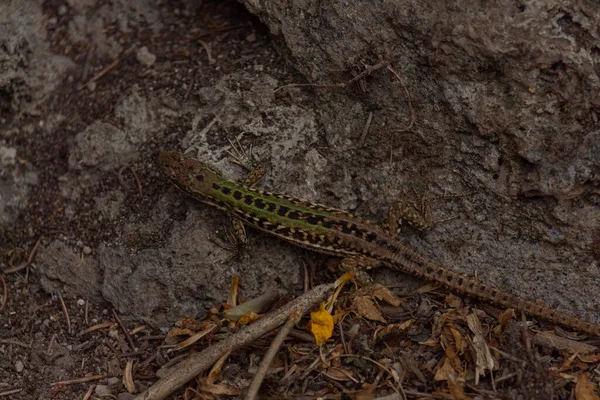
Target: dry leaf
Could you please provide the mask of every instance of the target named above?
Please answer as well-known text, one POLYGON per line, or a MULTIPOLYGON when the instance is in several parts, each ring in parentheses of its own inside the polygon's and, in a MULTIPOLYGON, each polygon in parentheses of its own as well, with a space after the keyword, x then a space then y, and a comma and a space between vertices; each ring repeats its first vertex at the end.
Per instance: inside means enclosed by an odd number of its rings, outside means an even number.
POLYGON ((325 373, 328 377, 334 380, 339 381, 352 381, 351 376, 352 378, 354 374, 352 370, 348 369, 338 368, 332 367, 334 368, 328 368, 325 373))
POLYGON ((205 330, 194 334, 187 339, 179 343, 175 346, 174 346, 173 350, 179 350, 189 346, 208 334, 218 329, 218 325, 212 322, 212 326, 208 326, 205 330))
POLYGON ((186 328, 181 328, 173 327, 175 328, 171 328, 167 334, 168 337, 185 336, 191 336, 195 334, 196 332, 186 328))
POLYGON ((370 320, 386 323, 386 321, 381 314, 378 307, 376 305, 368 296, 358 296, 354 298, 353 303, 355 309, 358 315, 359 315, 370 320))
POLYGON ((408 330, 415 323, 416 319, 412 319, 399 323, 391 324, 387 324, 377 329, 374 334, 374 337, 377 338, 383 337, 393 332, 397 332, 398 331, 402 332, 408 330))
POLYGON ((223 311, 224 317, 232 321, 237 321, 250 311, 259 314, 264 313, 270 309, 274 303, 278 301, 285 292, 278 289, 271 289, 260 296, 245 302, 237 306, 223 311))
POLYGON ((589 380, 583 373, 578 378, 578 380, 575 389, 575 394, 576 400, 600 400, 600 398, 594 393, 591 382, 589 380))
POLYGON ((176 327, 193 331, 193 333, 203 330, 209 325, 211 325, 215 322, 204 320, 206 321, 198 321, 193 318, 180 318, 175 324, 176 327))
POLYGON ((551 332, 547 332, 540 332, 531 338, 532 343, 549 348, 568 351, 569 353, 576 354, 576 353, 583 354, 593 353, 598 351, 598 347, 557 336, 557 335, 551 332))
POLYGON ((334 320, 332 316, 325 308, 324 303, 321 303, 319 311, 311 312, 311 319, 309 324, 309 328, 315 338, 316 343, 319 345, 325 344, 327 340, 332 336, 334 324, 334 320))
POLYGON ((129 393, 134 393, 136 390, 135 384, 133 380, 132 374, 133 360, 129 360, 126 365, 123 376, 122 380, 123 384, 129 393))
POLYGON ((473 347, 476 355, 475 365, 475 385, 479 384, 479 376, 484 375, 486 370, 492 370, 496 368, 496 362, 492 355, 483 335, 481 324, 476 314, 472 313, 467 316, 467 322, 470 329, 473 332, 474 336, 472 340, 473 347))
POLYGON ((375 284, 371 286, 371 294, 378 299, 384 301, 392 306, 397 307, 401 305, 402 301, 391 293, 391 291, 386 287, 380 284, 375 284))
POLYGON ((448 390, 451 395, 453 400, 471 400, 471 398, 465 395, 463 387, 465 381, 452 373, 448 378, 447 382, 448 384, 448 390))
POLYGON ((448 294, 445 298, 445 300, 446 304, 452 308, 458 308, 462 306, 462 299, 459 297, 452 294, 448 294))
POLYGON ((239 277, 236 273, 234 275, 230 291, 227 298, 226 305, 231 308, 235 307, 237 304, 237 299, 239 284, 239 277))
POLYGON ((251 310, 248 311, 248 312, 241 317, 240 318, 237 322, 238 325, 247 325, 259 319, 260 315, 257 314, 251 310))
POLYGON ((499 315, 498 320, 500 324, 503 328, 513 319, 515 318, 515 310, 511 308, 508 308, 503 312, 499 315))
POLYGON ((448 380, 450 375, 455 374, 456 374, 456 372, 452 366, 451 362, 449 361, 447 357, 444 357, 444 359, 442 365, 436 371, 434 376, 434 380, 439 381, 444 381, 448 380))

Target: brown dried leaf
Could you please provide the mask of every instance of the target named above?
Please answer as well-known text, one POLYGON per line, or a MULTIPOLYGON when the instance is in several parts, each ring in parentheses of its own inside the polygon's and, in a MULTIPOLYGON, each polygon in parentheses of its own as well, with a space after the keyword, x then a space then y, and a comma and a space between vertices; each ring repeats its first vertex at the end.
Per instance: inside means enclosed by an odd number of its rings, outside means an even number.
POLYGON ((218 396, 238 396, 242 391, 238 388, 224 384, 213 384, 202 382, 198 385, 198 389, 203 392, 218 396))
POLYGON ((352 381, 352 377, 354 376, 353 371, 349 369, 347 369, 332 367, 333 368, 328 368, 325 373, 328 377, 334 380, 339 381, 345 382, 348 381, 352 381))
POLYGON ((578 378, 578 380, 575 389, 575 394, 576 400, 600 400, 600 397, 597 396, 594 391, 591 383, 587 377, 582 373, 578 378))
POLYGON ((503 328, 513 319, 515 318, 515 310, 511 308, 508 308, 503 312, 499 315, 498 320, 500 324, 503 328))
POLYGON ((218 329, 218 325, 214 323, 212 323, 212 325, 207 327, 205 330, 194 334, 187 339, 179 343, 172 349, 177 350, 178 350, 182 349, 191 345, 205 336, 210 333, 217 329, 218 329))
POLYGON ((452 374, 448 377, 447 384, 448 382, 448 389, 451 395, 453 400, 471 400, 471 398, 465 395, 463 387, 464 385, 464 380, 459 378, 456 375, 452 374))
POLYGON ((472 340, 473 347, 476 355, 475 380, 475 385, 479 384, 479 377, 485 374, 486 369, 491 371, 496 368, 497 361, 493 357, 485 340, 480 322, 476 314, 472 313, 467 316, 467 323, 474 336, 472 340))
POLYGON ((551 332, 544 332, 546 331, 538 333, 532 337, 532 343, 549 348, 568 351, 569 353, 576 354, 576 353, 583 354, 593 353, 598 351, 598 347, 558 336, 551 332))
POLYGON ((384 301, 392 306, 397 307, 401 305, 402 301, 391 293, 391 291, 386 287, 382 285, 378 284, 371 285, 371 292, 373 296, 380 300, 384 301))
POLYGON ((368 296, 356 296, 353 301, 354 307, 357 313, 361 316, 370 320, 386 323, 386 321, 381 314, 378 307, 375 304, 368 296))
POLYGON ((195 334, 196 332, 186 328, 181 328, 173 327, 175 328, 171 328, 167 334, 168 337, 185 336, 191 336, 195 334))
POLYGON ((175 324, 176 327, 193 331, 193 333, 203 330, 209 325, 213 324, 213 322, 209 320, 199 321, 193 318, 180 318, 175 324))
POLYGON ((128 360, 128 361, 125 368, 122 381, 125 387, 129 393, 135 393, 136 389, 135 384, 133 380, 132 374, 133 360, 128 360))
POLYGON ((365 384, 361 390, 356 393, 355 392, 354 398, 357 400, 374 400, 376 397, 374 393, 375 388, 376 390, 376 385, 370 384, 365 384))
POLYGON ((383 337, 393 332, 397 332, 398 331, 402 332, 408 330, 416 321, 415 319, 411 319, 400 323, 388 324, 379 328, 375 332, 374 337, 377 338, 383 337))
POLYGON ((231 352, 231 350, 229 350, 219 358, 219 359, 214 365, 211 369, 207 377, 206 378, 202 378, 204 382, 208 383, 209 384, 213 384, 221 373, 222 369, 222 367, 229 356, 231 352))
POLYGON ((434 376, 434 380, 439 381, 446 381, 448 380, 450 375, 456 374, 456 372, 447 357, 444 357, 444 359, 441 366, 436 371, 434 376))
POLYGON ((234 275, 230 291, 227 298, 226 305, 230 308, 234 308, 237 304, 237 300, 239 284, 239 277, 236 273, 234 275))
POLYGON ((260 318, 260 315, 251 310, 250 310, 244 314, 237 322, 238 325, 248 325, 254 322, 260 318))
POLYGON ((446 304, 452 308, 460 308, 462 305, 462 299, 459 297, 452 294, 448 294, 447 296, 446 294, 445 300, 446 304))

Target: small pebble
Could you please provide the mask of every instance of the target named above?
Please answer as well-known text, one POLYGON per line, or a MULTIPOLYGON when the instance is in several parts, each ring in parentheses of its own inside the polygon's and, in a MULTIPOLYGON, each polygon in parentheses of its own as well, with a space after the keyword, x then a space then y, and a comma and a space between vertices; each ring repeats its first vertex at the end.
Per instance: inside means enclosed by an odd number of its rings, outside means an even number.
POLYGON ((84 246, 83 249, 82 248, 84 254, 87 255, 91 254, 92 250, 89 246, 84 246))
POLYGON ((95 389, 95 394, 98 396, 108 396, 112 395, 112 391, 110 386, 108 385, 97 385, 95 389))
POLYGON ((109 385, 114 386, 120 383, 122 381, 117 377, 110 377, 112 378, 108 378, 107 383, 109 385))
POLYGON ((156 55, 152 54, 148 49, 146 46, 144 46, 140 48, 136 54, 136 59, 142 64, 146 66, 150 66, 153 65, 156 60, 156 55))
POLYGON ((246 41, 251 42, 255 42, 257 38, 255 33, 252 33, 246 37, 246 41))
POLYGON ((77 305, 80 306, 80 307, 85 305, 85 300, 83 299, 78 299, 77 301, 77 305))
POLYGON ((20 373, 21 372, 24 370, 24 365, 22 361, 21 360, 17 360, 15 363, 15 368, 16 372, 20 373))
POLYGON ((65 15, 68 11, 68 10, 67 6, 63 4, 64 5, 59 6, 58 11, 58 15, 63 16, 61 15, 65 15))

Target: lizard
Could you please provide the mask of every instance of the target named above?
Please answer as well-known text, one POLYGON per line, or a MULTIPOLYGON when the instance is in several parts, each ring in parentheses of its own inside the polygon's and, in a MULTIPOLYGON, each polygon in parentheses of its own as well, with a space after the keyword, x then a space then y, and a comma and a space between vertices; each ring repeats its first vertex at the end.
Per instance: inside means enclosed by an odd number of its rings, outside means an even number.
POLYGON ((225 211, 234 217, 234 223, 245 224, 307 249, 342 258, 342 263, 347 267, 357 267, 367 270, 383 265, 395 270, 441 285, 454 292, 462 294, 499 306, 512 309, 575 330, 600 337, 600 326, 557 310, 541 302, 532 301, 447 268, 416 252, 379 225, 349 212, 288 195, 269 192, 250 187, 259 177, 248 178, 240 184, 223 177, 204 163, 178 152, 159 152, 156 159, 166 176, 179 188, 195 199, 225 211))

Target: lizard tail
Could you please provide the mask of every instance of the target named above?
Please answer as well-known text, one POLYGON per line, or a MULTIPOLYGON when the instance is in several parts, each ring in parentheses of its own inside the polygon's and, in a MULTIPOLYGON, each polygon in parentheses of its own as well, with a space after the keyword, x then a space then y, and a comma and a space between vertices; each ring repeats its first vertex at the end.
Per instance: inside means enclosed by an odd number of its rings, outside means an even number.
POLYGON ((418 277, 440 284, 453 291, 466 294, 472 297, 491 303, 514 309, 565 327, 600 337, 600 325, 594 324, 554 309, 542 302, 534 302, 520 297, 509 292, 481 282, 473 278, 453 271, 428 261, 410 249, 404 249, 405 257, 396 254, 393 264, 399 269, 418 277))

